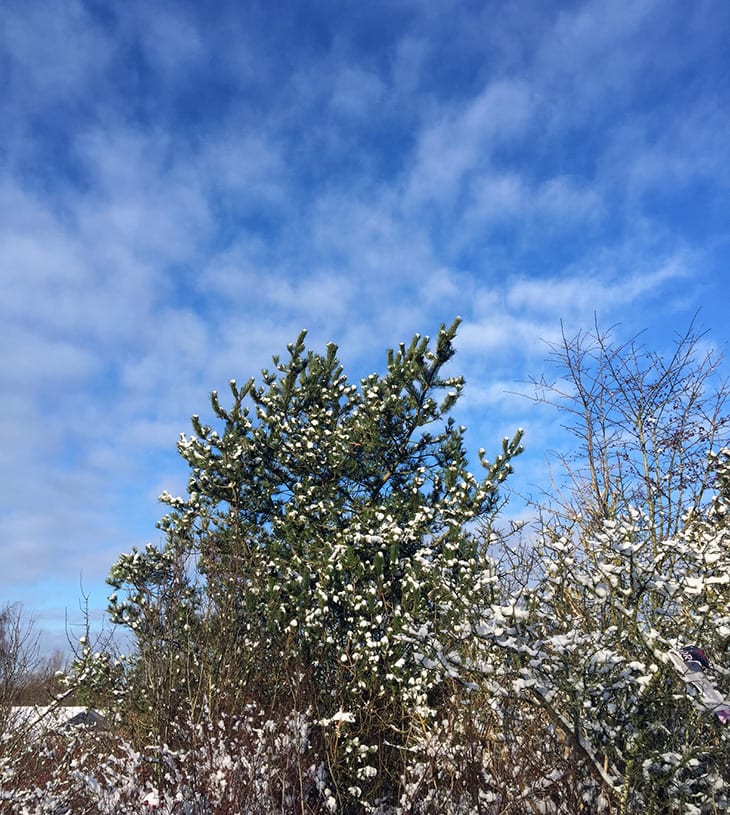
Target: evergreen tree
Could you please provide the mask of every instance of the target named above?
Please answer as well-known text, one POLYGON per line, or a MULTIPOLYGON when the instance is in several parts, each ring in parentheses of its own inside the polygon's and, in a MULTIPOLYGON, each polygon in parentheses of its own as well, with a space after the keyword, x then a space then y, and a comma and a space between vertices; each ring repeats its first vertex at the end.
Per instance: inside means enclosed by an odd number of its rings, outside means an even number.
POLYGON ((463 431, 449 414, 463 389, 463 379, 442 373, 453 354, 458 321, 441 328, 434 344, 417 334, 410 344, 388 352, 386 373, 369 375, 357 385, 349 384, 332 344, 322 356, 306 349, 304 332, 262 377, 262 384, 230 382, 232 401, 227 407, 212 393, 213 425, 193 416, 193 435, 181 437, 177 448, 190 467, 187 497, 161 496, 170 509, 160 524, 166 545, 121 556, 110 573, 112 618, 135 633, 138 652, 136 668, 128 677, 128 696, 146 716, 144 725, 162 738, 171 739, 170 725, 183 712, 194 717, 204 711, 237 711, 253 699, 272 716, 306 708, 320 723, 321 748, 329 759, 322 792, 338 805, 395 795, 411 736, 431 717, 439 698, 439 674, 429 670, 410 635, 425 627, 444 644, 458 645, 458 609, 476 592, 488 591, 492 579, 479 522, 488 521, 498 508, 498 486, 510 472, 512 458, 520 452, 520 433, 503 443, 502 453, 491 463, 479 452, 485 475, 478 479, 468 468, 463 431))

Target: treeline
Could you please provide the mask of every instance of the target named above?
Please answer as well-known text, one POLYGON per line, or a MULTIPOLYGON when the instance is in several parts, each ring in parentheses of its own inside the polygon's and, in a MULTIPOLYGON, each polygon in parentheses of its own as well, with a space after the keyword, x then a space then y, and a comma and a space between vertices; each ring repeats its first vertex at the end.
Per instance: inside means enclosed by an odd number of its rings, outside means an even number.
POLYGON ((730 632, 730 463, 726 387, 718 378, 720 361, 692 330, 678 338, 672 356, 657 355, 635 341, 619 345, 601 331, 568 336, 551 348, 554 376, 533 381, 533 400, 554 407, 575 439, 572 453, 557 460, 551 497, 533 507, 535 524, 507 529, 499 517, 513 461, 522 452, 519 429, 490 457, 480 450, 478 476, 468 464, 463 428, 451 416, 465 383, 444 370, 453 356, 458 320, 432 340, 418 336, 388 353, 385 373, 349 383, 332 344, 321 354, 306 349, 304 333, 256 380, 231 384, 227 400, 212 393, 210 422, 193 416, 193 431, 177 447, 191 469, 186 496, 161 496, 169 511, 159 524, 165 543, 122 555, 111 569, 110 617, 135 637, 135 654, 124 658, 83 645, 66 682, 117 719, 95 751, 67 738, 65 762, 16 749, 2 758, 9 805, 22 812, 44 800, 107 812, 132 812, 153 789, 169 812, 516 813, 711 813, 728 807, 728 734, 710 712, 698 707, 667 658, 668 650, 690 642, 701 645, 712 659, 716 687, 730 689, 723 662, 730 632))
POLYGON ((41 654, 36 630, 32 619, 27 618, 20 603, 6 603, 0 610, 0 729, 6 713, 12 706, 29 705, 45 705, 54 699, 60 691, 59 674, 66 666, 63 654, 59 650, 49 657, 41 654))

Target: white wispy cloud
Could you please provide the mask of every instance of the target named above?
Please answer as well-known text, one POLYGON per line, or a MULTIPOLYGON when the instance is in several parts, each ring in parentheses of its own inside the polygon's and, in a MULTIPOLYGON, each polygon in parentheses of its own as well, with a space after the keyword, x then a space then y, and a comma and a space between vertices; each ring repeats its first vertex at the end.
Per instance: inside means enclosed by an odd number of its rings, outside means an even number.
POLYGON ((435 122, 426 126, 420 135, 413 168, 410 172, 406 194, 406 200, 414 205, 428 203, 442 208, 451 204, 460 191, 464 178, 480 166, 489 163, 495 150, 511 138, 523 136, 531 114, 531 96, 529 88, 524 82, 516 80, 499 80, 488 85, 477 97, 464 107, 440 112, 435 122))

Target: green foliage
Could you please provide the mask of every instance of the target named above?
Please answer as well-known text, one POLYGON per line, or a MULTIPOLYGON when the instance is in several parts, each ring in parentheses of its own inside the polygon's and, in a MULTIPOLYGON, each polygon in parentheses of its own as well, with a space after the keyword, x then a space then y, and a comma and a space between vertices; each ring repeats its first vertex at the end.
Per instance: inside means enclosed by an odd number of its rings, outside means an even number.
POLYGON ((438 674, 427 669, 405 633, 426 626, 446 642, 452 639, 462 598, 480 590, 491 575, 481 552, 479 522, 489 521, 499 506, 498 487, 511 470, 511 459, 521 451, 519 432, 492 462, 481 458, 485 474, 479 479, 469 471, 462 428, 448 415, 462 392, 463 380, 442 373, 453 354, 458 321, 440 330, 434 345, 424 336, 387 353, 386 373, 369 375, 357 385, 348 383, 333 344, 321 355, 306 350, 304 332, 262 377, 261 385, 230 383, 232 403, 227 407, 212 393, 213 426, 193 417, 193 434, 180 439, 178 450, 191 468, 186 498, 162 497, 171 510, 160 522, 167 545, 121 556, 108 577, 116 591, 109 601, 112 619, 135 632, 139 653, 136 696, 150 712, 149 728, 165 732, 158 711, 168 720, 185 704, 192 710, 241 709, 253 692, 273 710, 289 711, 305 705, 321 723, 320 739, 329 758, 332 793, 338 802, 386 796, 397 786, 410 737, 432 713, 431 703, 438 695, 438 674))

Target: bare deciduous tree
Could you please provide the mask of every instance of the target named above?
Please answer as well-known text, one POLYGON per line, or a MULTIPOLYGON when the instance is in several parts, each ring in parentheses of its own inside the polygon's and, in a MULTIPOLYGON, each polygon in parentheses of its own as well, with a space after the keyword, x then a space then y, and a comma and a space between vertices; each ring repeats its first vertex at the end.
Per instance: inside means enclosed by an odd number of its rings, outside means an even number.
POLYGON ((543 376, 532 381, 534 402, 555 406, 564 418, 564 426, 579 442, 570 454, 555 454, 568 482, 554 487, 548 513, 562 533, 571 529, 590 530, 604 519, 623 514, 632 505, 648 513, 655 542, 674 535, 688 512, 697 512, 707 502, 706 488, 712 481, 710 452, 727 445, 730 426, 727 383, 720 380, 721 355, 704 342, 704 335, 695 331, 694 321, 675 341, 672 355, 664 356, 644 348, 639 336, 620 344, 596 322, 594 332, 579 332, 572 338, 562 331, 560 341, 550 345, 550 358, 560 375, 553 381, 543 376))
POLYGON ((0 611, 0 735, 5 732, 13 706, 19 703, 22 689, 28 678, 37 668, 39 663, 39 655, 38 636, 34 629, 33 620, 25 617, 20 603, 7 603, 0 611))

